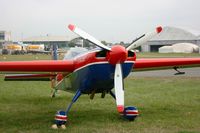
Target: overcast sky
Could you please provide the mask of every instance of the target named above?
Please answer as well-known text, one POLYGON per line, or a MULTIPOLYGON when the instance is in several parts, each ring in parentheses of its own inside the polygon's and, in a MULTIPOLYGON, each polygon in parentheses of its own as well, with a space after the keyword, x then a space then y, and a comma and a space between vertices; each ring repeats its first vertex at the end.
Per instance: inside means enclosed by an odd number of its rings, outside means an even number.
POLYGON ((27 37, 45 35, 72 35, 74 34, 67 29, 67 25, 71 23, 76 25, 100 40, 105 40, 109 42, 118 42, 120 41, 129 42, 142 34, 151 30, 160 25, 163 26, 169 26, 182 27, 200 34, 200 0, 0 0, 0 30, 12 31, 12 38, 15 40, 20 40, 27 37))

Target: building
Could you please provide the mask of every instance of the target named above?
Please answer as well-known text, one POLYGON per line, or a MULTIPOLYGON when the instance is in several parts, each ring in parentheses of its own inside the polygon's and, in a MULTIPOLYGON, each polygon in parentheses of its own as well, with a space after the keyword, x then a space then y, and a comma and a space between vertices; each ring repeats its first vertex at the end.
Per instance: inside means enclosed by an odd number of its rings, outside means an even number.
POLYGON ((162 32, 156 36, 146 43, 146 45, 143 45, 141 48, 143 52, 158 52, 158 49, 163 46, 170 46, 177 43, 190 43, 195 44, 200 46, 200 39, 198 39, 198 37, 189 32, 185 30, 173 27, 164 27, 162 32))
POLYGON ((84 39, 80 37, 75 37, 77 38, 72 39, 70 45, 70 47, 79 46, 79 47, 83 47, 84 45, 84 39))
POLYGON ((73 39, 72 39, 69 45, 71 47, 76 47, 74 46, 83 47, 92 48, 97 47, 95 45, 87 40, 86 40, 81 37, 77 37, 73 39))
POLYGON ((4 31, 0 31, 0 48, 4 47, 3 46, 3 44, 7 43, 11 43, 12 42, 11 39, 11 32, 4 31))
POLYGON ((50 36, 48 35, 46 36, 31 37, 29 38, 23 39, 22 43, 23 42, 25 44, 43 44, 47 46, 48 46, 55 44, 59 46, 57 47, 64 47, 68 46, 68 43, 75 37, 69 36, 71 37, 67 36, 50 36))

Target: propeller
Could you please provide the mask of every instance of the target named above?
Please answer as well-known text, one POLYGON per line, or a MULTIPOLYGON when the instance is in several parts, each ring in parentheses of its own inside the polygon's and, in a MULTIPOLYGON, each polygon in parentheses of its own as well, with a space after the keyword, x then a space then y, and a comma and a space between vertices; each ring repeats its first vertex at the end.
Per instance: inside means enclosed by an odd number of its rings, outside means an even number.
POLYGON ((143 35, 134 41, 132 42, 134 43, 132 43, 126 48, 128 51, 132 49, 136 48, 142 45, 149 40, 162 31, 162 27, 158 26, 160 27, 157 27, 155 31, 150 32, 143 35))
POLYGON ((68 26, 69 29, 83 38, 91 42, 100 47, 109 51, 112 49, 106 46, 98 40, 93 37, 79 28, 74 25, 70 24, 68 26))
POLYGON ((132 49, 140 46, 143 45, 143 44, 154 36, 162 31, 162 27, 157 27, 155 31, 145 34, 140 37, 134 41, 126 48, 120 45, 115 45, 110 48, 106 46, 96 39, 90 35, 74 25, 70 24, 68 27, 69 29, 83 38, 106 50, 108 51, 108 53, 106 57, 109 63, 113 65, 115 65, 114 84, 114 86, 116 98, 117 109, 119 113, 123 112, 124 110, 124 95, 123 76, 122 68, 121 64, 124 63, 127 59, 128 55, 128 51, 132 49))
POLYGON ((108 62, 113 65, 115 65, 114 82, 114 87, 116 99, 117 109, 119 113, 122 113, 124 110, 124 92, 123 79, 123 75, 122 68, 121 64, 125 62, 127 58, 128 54, 128 51, 125 49, 126 48, 120 45, 116 45, 112 47, 111 50, 108 54, 107 59, 108 57, 108 62))
POLYGON ((121 64, 117 63, 119 64, 116 64, 115 72, 114 77, 114 86, 116 98, 117 109, 119 113, 120 111, 120 113, 124 111, 124 93, 123 78, 121 64))

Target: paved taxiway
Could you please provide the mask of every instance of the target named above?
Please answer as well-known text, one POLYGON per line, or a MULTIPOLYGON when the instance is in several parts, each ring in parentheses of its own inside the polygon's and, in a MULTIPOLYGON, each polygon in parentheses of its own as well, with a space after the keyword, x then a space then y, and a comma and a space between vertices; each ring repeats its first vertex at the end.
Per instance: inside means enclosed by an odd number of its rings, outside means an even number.
POLYGON ((183 77, 200 77, 200 67, 195 67, 197 68, 186 68, 178 69, 179 71, 184 72, 186 73, 182 75, 173 75, 177 72, 174 69, 162 70, 145 71, 143 71, 133 72, 129 75, 135 77, 178 77, 176 76, 183 77))

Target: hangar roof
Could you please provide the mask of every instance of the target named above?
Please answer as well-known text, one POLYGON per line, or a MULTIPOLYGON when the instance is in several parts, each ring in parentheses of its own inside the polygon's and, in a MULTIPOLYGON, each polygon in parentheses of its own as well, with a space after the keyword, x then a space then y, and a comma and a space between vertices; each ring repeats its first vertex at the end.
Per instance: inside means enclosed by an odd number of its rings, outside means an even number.
POLYGON ((73 39, 75 37, 69 36, 35 36, 37 37, 32 37, 24 39, 23 38, 23 42, 47 42, 62 41, 69 41, 73 39))
POLYGON ((161 41, 168 40, 197 40, 197 36, 196 36, 193 34, 185 30, 173 27, 164 27, 162 32, 154 37, 154 38, 151 39, 151 41, 159 41, 163 40, 161 41))

